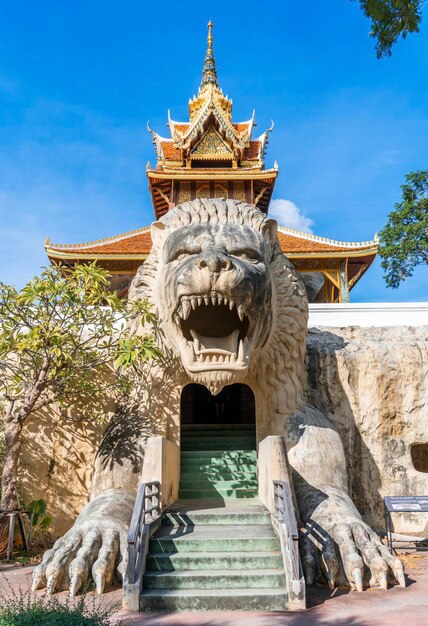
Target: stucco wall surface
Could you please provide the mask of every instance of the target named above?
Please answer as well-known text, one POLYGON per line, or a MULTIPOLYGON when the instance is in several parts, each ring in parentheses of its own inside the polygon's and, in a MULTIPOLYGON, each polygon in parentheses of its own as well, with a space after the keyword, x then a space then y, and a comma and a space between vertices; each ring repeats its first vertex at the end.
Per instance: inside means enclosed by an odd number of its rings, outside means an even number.
POLYGON ((53 517, 51 529, 56 536, 62 534, 71 527, 82 508, 88 501, 95 457, 101 439, 103 426, 78 421, 72 422, 64 420, 57 409, 38 413, 30 420, 25 428, 20 464, 20 489, 24 502, 28 503, 32 500, 42 498, 47 502, 49 515, 53 517))

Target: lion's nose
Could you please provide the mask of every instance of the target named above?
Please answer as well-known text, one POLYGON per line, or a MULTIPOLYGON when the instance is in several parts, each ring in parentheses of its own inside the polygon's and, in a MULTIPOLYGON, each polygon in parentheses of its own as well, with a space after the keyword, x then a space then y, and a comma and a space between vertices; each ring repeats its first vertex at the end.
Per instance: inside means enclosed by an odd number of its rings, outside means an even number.
POLYGON ((232 265, 230 258, 223 254, 213 253, 205 253, 198 259, 197 264, 198 268, 201 269, 207 268, 212 273, 217 273, 231 269, 232 265))

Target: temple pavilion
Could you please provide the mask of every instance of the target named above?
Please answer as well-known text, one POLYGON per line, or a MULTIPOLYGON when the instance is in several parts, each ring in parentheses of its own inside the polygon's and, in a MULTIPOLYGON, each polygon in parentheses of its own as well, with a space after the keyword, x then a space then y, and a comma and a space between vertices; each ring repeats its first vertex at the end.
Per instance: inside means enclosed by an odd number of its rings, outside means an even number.
MULTIPOLYGON (((277 163, 271 168, 265 168, 265 155, 271 127, 258 136, 254 133, 255 115, 243 122, 234 122, 232 116, 232 100, 223 94, 218 81, 213 46, 212 21, 208 25, 208 38, 201 83, 197 94, 189 102, 189 120, 184 122, 174 121, 168 113, 169 137, 164 137, 151 130, 157 158, 156 167, 147 166, 147 176, 156 220, 178 204, 198 198, 215 198, 224 197, 243 201, 255 205, 267 215, 278 172, 277 163)), ((348 302, 350 291, 371 265, 378 251, 378 240, 359 243, 338 241, 279 226, 279 239, 281 248, 302 275, 311 302, 348 302)), ((131 280, 137 269, 147 257, 151 248, 150 226, 90 242, 75 244, 53 244, 47 238, 45 248, 50 261, 54 263, 70 264, 97 261, 111 273, 112 287, 125 297, 131 280)))

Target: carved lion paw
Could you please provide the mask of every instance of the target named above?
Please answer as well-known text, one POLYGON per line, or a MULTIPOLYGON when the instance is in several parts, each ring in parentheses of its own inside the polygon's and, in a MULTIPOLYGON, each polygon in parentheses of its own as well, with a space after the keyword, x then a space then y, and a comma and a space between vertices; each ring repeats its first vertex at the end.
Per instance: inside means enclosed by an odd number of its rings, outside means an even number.
POLYGON ((118 563, 117 571, 123 576, 126 567, 127 545, 127 529, 123 523, 111 519, 107 520, 96 519, 91 522, 88 518, 84 524, 77 524, 61 538, 57 540, 52 549, 45 553, 42 563, 36 567, 33 573, 33 591, 45 587, 49 594, 68 588, 72 596, 76 595, 81 588, 92 578, 96 585, 97 594, 103 593, 105 585, 110 583, 118 563))
POLYGON ((362 592, 364 579, 369 586, 377 584, 383 589, 388 589, 388 578, 392 575, 401 587, 406 586, 402 562, 392 555, 382 543, 376 533, 360 519, 346 516, 341 521, 331 524, 322 525, 311 520, 306 524, 301 543, 301 553, 306 582, 310 585, 321 575, 327 580, 329 586, 332 590, 337 583, 349 583, 352 589, 362 592))

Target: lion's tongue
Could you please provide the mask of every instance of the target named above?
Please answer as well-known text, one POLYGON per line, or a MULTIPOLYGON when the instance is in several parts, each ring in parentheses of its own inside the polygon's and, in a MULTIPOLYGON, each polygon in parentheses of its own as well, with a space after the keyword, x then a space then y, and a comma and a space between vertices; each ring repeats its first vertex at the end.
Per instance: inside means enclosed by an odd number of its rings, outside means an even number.
POLYGON ((193 340, 194 350, 196 355, 203 354, 214 354, 227 356, 228 355, 233 354, 237 355, 238 351, 238 344, 239 330, 235 329, 230 335, 223 337, 207 337, 200 334, 193 330, 190 330, 193 340))

